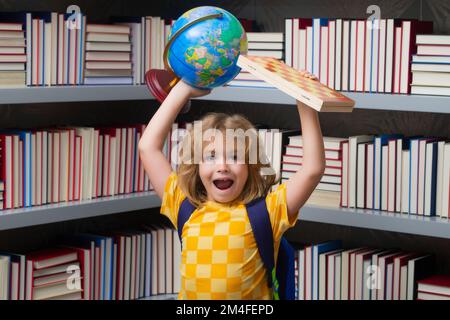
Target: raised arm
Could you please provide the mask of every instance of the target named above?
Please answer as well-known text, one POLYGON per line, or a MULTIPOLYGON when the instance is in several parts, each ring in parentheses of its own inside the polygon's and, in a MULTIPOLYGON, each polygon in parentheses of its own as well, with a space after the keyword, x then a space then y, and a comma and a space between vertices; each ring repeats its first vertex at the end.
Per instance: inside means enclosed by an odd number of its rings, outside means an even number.
POLYGON ((164 144, 166 138, 176 117, 186 102, 192 97, 198 97, 209 93, 209 91, 195 89, 188 85, 183 81, 179 81, 172 90, 151 119, 144 132, 138 144, 140 158, 148 175, 153 187, 160 198, 163 196, 165 184, 172 170, 171 165, 165 156, 162 151, 164 144))
POLYGON ((291 221, 296 217, 299 210, 309 198, 319 182, 325 170, 325 160, 323 140, 317 111, 298 101, 297 106, 300 116, 302 132, 303 150, 303 155, 302 168, 296 172, 296 174, 289 179, 286 184, 286 191, 288 215, 291 221))

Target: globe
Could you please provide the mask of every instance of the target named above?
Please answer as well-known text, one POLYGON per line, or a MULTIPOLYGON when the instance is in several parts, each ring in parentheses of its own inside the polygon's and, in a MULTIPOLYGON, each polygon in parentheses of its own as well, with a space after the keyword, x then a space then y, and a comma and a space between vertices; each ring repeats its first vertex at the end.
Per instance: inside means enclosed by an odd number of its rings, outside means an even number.
POLYGON ((241 71, 236 64, 239 54, 247 52, 247 39, 245 31, 237 18, 224 9, 210 6, 203 6, 189 10, 177 19, 173 26, 169 39, 173 41, 168 49, 167 59, 170 66, 175 74, 184 81, 192 86, 202 89, 210 89, 221 86, 230 81, 241 71), (220 13, 221 17, 209 18, 205 17, 220 13), (189 23, 193 24, 182 30, 189 23))

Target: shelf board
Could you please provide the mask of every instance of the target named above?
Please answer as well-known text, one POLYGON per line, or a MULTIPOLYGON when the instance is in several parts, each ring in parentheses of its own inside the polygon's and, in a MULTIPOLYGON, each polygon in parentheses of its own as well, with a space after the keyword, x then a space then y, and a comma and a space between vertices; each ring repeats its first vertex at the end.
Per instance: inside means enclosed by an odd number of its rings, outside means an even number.
MULTIPOLYGON (((117 101, 154 99, 145 85, 99 85, 95 86, 81 85, 76 86, 33 87, 7 88, 0 89, 0 104, 44 103, 59 102, 102 101, 117 101)), ((355 108, 362 109, 406 111, 445 113, 450 113, 450 97, 440 96, 411 95, 367 93, 342 92, 356 102, 355 108)), ((200 100, 258 103, 269 103, 287 105, 295 105, 295 100, 278 89, 270 88, 250 88, 225 86, 214 89, 209 95, 198 98, 200 100)))
MULTIPOLYGON (((450 97, 440 96, 410 95, 390 94, 369 93, 341 92, 356 102, 355 108, 360 109, 386 110, 443 113, 450 113, 450 97)), ((290 105, 295 105, 295 99, 277 89, 271 88, 255 88, 233 87, 221 87, 213 90, 209 95, 199 98, 204 100, 261 103, 268 103, 290 105)))
POLYGON ((161 202, 158 196, 153 192, 141 192, 124 195, 120 195, 109 197, 105 197, 88 200, 67 202, 33 207, 0 211, 0 231, 18 228, 58 222, 92 217, 144 209, 159 207, 161 202))
MULTIPOLYGON (((154 192, 143 192, 83 201, 79 201, 16 209, 0 211, 0 231, 43 224, 86 218, 124 212, 159 207, 162 202, 154 192)), ((299 215, 299 220, 379 230, 450 239, 450 220, 437 217, 428 217, 371 210, 344 208, 331 208, 308 205, 302 208, 299 215)))
POLYGON ((0 88, 0 104, 42 103, 63 102, 100 101, 138 100, 154 99, 145 85, 97 85, 93 86, 83 85, 77 86, 64 86, 42 87, 0 88))
POLYGON ((312 205, 308 205, 300 209, 299 220, 332 224, 346 226, 364 228, 387 231, 450 239, 450 220, 438 217, 429 217, 417 215, 413 215, 375 210, 344 208, 326 208, 312 205))

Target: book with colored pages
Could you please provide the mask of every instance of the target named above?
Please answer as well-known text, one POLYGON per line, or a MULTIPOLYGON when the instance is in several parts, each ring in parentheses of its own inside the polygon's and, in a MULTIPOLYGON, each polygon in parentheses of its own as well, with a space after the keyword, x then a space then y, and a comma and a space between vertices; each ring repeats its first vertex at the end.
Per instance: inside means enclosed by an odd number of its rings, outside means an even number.
POLYGON ((240 55, 237 64, 239 67, 274 86, 285 93, 314 109, 321 112, 351 112, 355 104, 353 100, 334 90, 320 83, 319 81, 305 77, 303 73, 287 65, 283 62, 274 58, 248 55, 240 55))

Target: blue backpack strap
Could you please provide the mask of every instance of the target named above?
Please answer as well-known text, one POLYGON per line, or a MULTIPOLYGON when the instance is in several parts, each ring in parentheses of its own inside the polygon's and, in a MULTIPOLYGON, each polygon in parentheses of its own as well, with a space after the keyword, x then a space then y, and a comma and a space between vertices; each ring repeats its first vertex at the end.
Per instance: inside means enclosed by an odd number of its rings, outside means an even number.
POLYGON ((182 202, 179 209, 177 220, 177 229, 180 241, 182 244, 182 231, 185 224, 196 209, 196 207, 191 203, 187 197, 182 201, 182 202))
POLYGON ((275 260, 274 255, 274 244, 272 228, 266 204, 265 197, 262 197, 254 200, 246 205, 247 213, 258 248, 259 253, 268 274, 269 286, 273 288, 273 296, 275 300, 279 300, 279 296, 278 292, 279 286, 276 276, 275 260))

